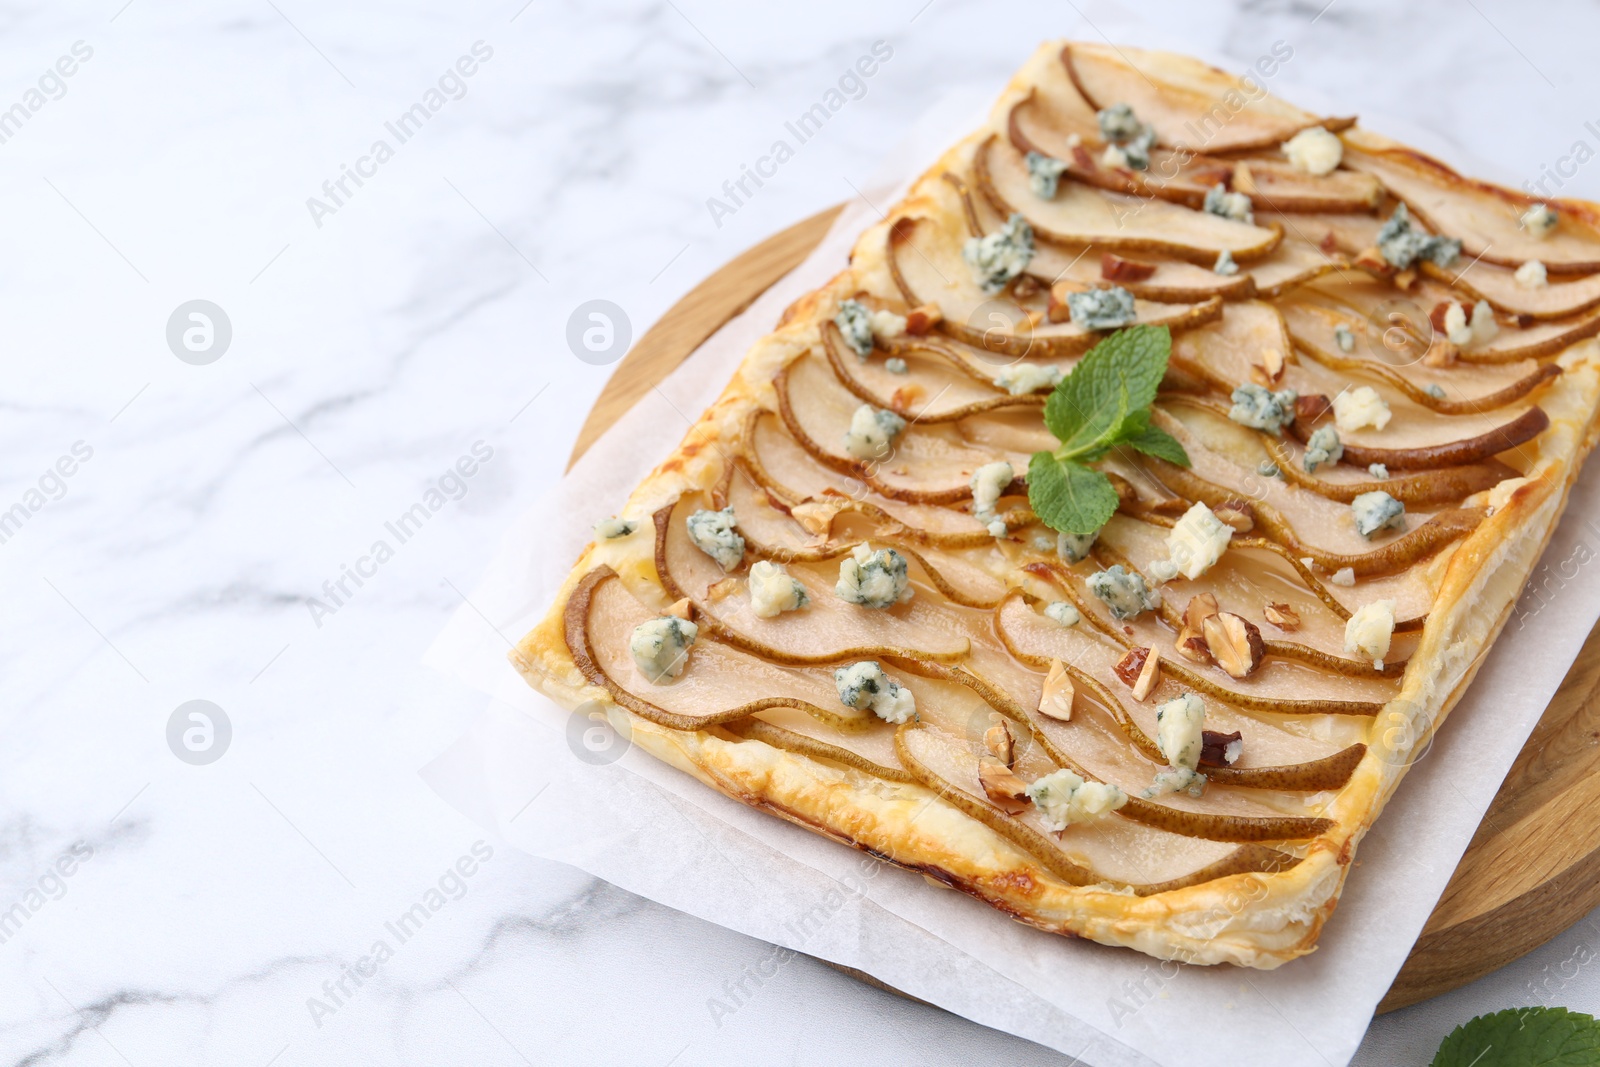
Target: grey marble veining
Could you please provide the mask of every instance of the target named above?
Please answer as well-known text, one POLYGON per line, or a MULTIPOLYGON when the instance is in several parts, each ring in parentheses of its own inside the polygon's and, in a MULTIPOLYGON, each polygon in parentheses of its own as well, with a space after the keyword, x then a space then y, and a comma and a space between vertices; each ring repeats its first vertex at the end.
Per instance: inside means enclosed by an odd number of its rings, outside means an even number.
MULTIPOLYGON (((1039 39, 1144 21, 1168 43, 1213 51, 1242 66, 1280 39, 1295 49, 1283 76, 1363 114, 1389 114, 1495 163, 1514 182, 1560 173, 1561 193, 1600 194, 1596 171, 1560 161, 1589 141, 1599 80, 1590 56, 1600 19, 1592 5, 1249 0, 1234 4, 817 3, 779 8, 698 0, 581 4, 101 0, 0 9, 0 113, 20 101, 81 41, 90 51, 0 143, 0 192, 8 206, 0 280, 7 343, 0 397, 0 513, 21 503, 28 516, 0 540, 0 658, 6 743, 0 750, 0 1062, 19 1064, 401 1064, 857 1062, 1066 1064, 1064 1057, 854 982, 804 957, 788 959, 729 1015, 707 1007, 772 949, 506 848, 439 888, 483 835, 416 776, 477 713, 482 699, 416 665, 512 516, 560 478, 573 436, 611 368, 579 362, 565 342, 572 309, 597 297, 622 306, 636 336, 703 275, 770 232, 849 196, 952 76, 996 90, 1039 39), (714 218, 713 199, 877 40, 894 50, 864 89, 734 212, 714 218), (493 455, 358 585, 346 573, 479 442, 493 455), (233 327, 228 351, 207 366, 179 361, 165 336, 174 308, 196 298, 217 303, 233 327), (222 707, 233 735, 222 759, 196 767, 168 748, 169 717, 196 698, 222 707), (491 52, 402 143, 387 129, 480 42, 491 52), (446 902, 402 941, 388 927, 432 890, 446 902), (393 151, 333 202, 326 190, 382 141, 393 151), (349 973, 382 942, 389 951, 358 984, 349 973)), ((1443 1033, 1475 1012, 1539 1000, 1595 1011, 1600 991, 1589 960, 1600 926, 1580 925, 1534 956, 1457 994, 1377 1022, 1357 1063, 1426 1062, 1443 1033)))

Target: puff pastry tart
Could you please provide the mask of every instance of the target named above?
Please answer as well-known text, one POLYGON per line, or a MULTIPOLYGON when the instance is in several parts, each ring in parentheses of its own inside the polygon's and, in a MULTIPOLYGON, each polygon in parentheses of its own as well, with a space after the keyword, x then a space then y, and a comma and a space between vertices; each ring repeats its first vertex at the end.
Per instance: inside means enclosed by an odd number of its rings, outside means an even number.
POLYGON ((1346 120, 1311 114, 1184 56, 1056 41, 1041 48, 1006 88, 986 126, 947 152, 855 246, 849 268, 791 308, 673 453, 634 492, 622 517, 603 520, 551 611, 511 655, 529 682, 570 709, 592 700, 630 721, 633 743, 729 796, 968 893, 1037 928, 1196 963, 1273 968, 1310 951, 1335 906, 1359 839, 1466 687, 1543 549, 1593 437, 1600 386, 1600 209, 1582 201, 1543 201, 1474 179, 1346 120))

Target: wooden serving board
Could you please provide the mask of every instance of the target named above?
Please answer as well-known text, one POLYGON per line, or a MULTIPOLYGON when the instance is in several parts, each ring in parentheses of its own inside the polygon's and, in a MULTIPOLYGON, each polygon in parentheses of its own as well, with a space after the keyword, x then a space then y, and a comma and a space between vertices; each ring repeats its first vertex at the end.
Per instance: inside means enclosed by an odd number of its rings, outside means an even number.
MULTIPOLYGON (((1380 1013, 1413 1004, 1465 984, 1541 946, 1600 904, 1600 822, 1591 814, 1600 808, 1600 629, 1595 628, 1506 779, 1405 964, 1378 1009, 1380 1013)), ((843 205, 813 215, 749 249, 705 279, 664 314, 625 356, 593 407, 577 439, 570 462, 576 462, 592 442, 711 335, 800 262, 819 243, 843 205)), ((841 968, 877 986, 883 984, 849 968, 841 968)))

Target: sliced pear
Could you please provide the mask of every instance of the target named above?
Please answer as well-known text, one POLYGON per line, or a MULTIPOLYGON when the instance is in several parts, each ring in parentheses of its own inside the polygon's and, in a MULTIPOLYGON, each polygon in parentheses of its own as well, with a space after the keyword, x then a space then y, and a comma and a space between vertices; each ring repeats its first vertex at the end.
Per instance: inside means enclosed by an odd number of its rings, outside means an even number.
POLYGON ((1236 160, 1230 189, 1250 196, 1255 204, 1266 210, 1281 213, 1370 212, 1376 209, 1384 194, 1383 185, 1371 175, 1344 169, 1337 169, 1325 175, 1313 175, 1295 168, 1282 158, 1251 158, 1236 160))
MULTIPOLYGON (((1476 463, 1512 449, 1533 439, 1550 426, 1549 417, 1540 407, 1532 407, 1513 418, 1470 438, 1401 448, 1383 448, 1357 443, 1344 444, 1344 461, 1361 466, 1381 463, 1393 470, 1424 470, 1476 463)), ((1310 427, 1295 425, 1290 429, 1302 442, 1311 431, 1310 427)))
POLYGON ((1536 320, 1560 319, 1589 310, 1600 304, 1600 275, 1574 276, 1567 280, 1558 279, 1538 288, 1527 288, 1516 282, 1513 269, 1479 260, 1468 264, 1464 269, 1444 269, 1427 262, 1423 266, 1423 274, 1462 290, 1474 300, 1485 299, 1495 310, 1536 320))
POLYGON ((1092 244, 1115 251, 1165 253, 1210 267, 1223 250, 1242 262, 1266 255, 1282 241, 1282 230, 1263 228, 1159 200, 1102 192, 1076 182, 1062 182, 1055 199, 1043 201, 1032 193, 1024 157, 1008 142, 993 136, 976 150, 973 179, 979 192, 1003 215, 1021 213, 1033 226, 1037 239, 1071 245, 1092 244))
POLYGON ((709 595, 709 588, 725 577, 713 561, 689 542, 685 528, 686 516, 701 502, 686 498, 656 512, 656 569, 663 586, 674 599, 689 597, 697 612, 696 621, 711 629, 727 643, 785 665, 825 664, 898 655, 948 661, 961 658, 971 647, 972 618, 981 616, 946 600, 917 564, 911 562, 913 598, 887 609, 868 609, 842 601, 834 592, 837 565, 796 563, 789 566, 788 573, 806 587, 811 602, 807 608, 764 619, 753 613, 747 592, 741 587, 720 598, 709 595))
POLYGON ((1395 197, 1405 202, 1412 213, 1436 233, 1461 239, 1463 263, 1476 259, 1514 268, 1529 260, 1540 260, 1551 274, 1590 274, 1600 271, 1600 219, 1589 205, 1576 201, 1556 201, 1560 224, 1544 238, 1536 237, 1519 224, 1521 215, 1540 200, 1526 194, 1478 180, 1466 178, 1436 159, 1358 130, 1346 137, 1345 165, 1375 175, 1395 197))
POLYGON ((744 721, 727 724, 724 728, 737 736, 760 741, 774 747, 847 766, 889 781, 911 783, 917 780, 897 764, 893 757, 892 730, 885 729, 883 733, 890 755, 890 761, 873 760, 851 749, 830 742, 801 731, 788 729, 756 717, 744 721))
POLYGON ((929 351, 926 346, 908 344, 895 346, 892 351, 907 353, 901 358, 919 360, 915 370, 904 374, 893 374, 876 361, 861 361, 847 351, 837 327, 831 322, 823 324, 823 350, 838 381, 856 397, 878 408, 893 411, 922 425, 950 422, 985 411, 1011 407, 1042 407, 1042 395, 1011 395, 999 392, 992 382, 1004 367, 989 367, 986 384, 979 384, 964 363, 953 367, 946 361, 920 354, 929 351))

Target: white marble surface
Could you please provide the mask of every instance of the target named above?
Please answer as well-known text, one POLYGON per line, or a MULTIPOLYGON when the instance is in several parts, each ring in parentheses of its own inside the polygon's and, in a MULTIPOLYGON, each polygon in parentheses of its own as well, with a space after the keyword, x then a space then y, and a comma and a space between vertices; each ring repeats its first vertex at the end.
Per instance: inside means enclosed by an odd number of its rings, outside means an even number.
MULTIPOLYGON (((22 100, 61 56, 93 51, 0 146, 0 191, 9 205, 0 292, 9 339, 0 396, 0 510, 49 498, 0 544, 0 665, 7 742, 0 751, 0 919, 0 1008, 0 1062, 20 1064, 407 1064, 840 1062, 870 1047, 879 1063, 1067 1063, 1063 1057, 792 959, 734 1016, 713 1020, 705 1003, 771 949, 503 847, 446 886, 450 901, 322 1019, 306 1005, 366 953, 483 835, 416 776, 478 713, 482 699, 416 665, 510 518, 557 480, 579 422, 610 370, 578 361, 564 340, 569 313, 586 299, 616 301, 639 332, 707 271, 774 230, 848 195, 953 70, 997 87, 1038 40, 1125 18, 1124 8, 987 3, 808 4, 789 12, 700 0, 651 5, 441 4, 108 1, 0 7, 0 110, 22 100), (854 99, 719 228, 704 205, 879 38, 895 52, 854 99), (476 443, 493 451, 451 500, 320 621, 307 603, 352 565, 476 443), (234 335, 222 358, 200 367, 176 359, 164 334, 174 308, 198 297, 224 308, 234 335), (227 753, 206 767, 180 762, 166 742, 173 709, 194 698, 216 702, 233 724, 227 753), (384 130, 480 40, 493 54, 406 144, 384 130), (382 137, 396 151, 319 226, 305 204, 382 137), (93 455, 57 482, 45 474, 79 442, 93 455), (54 864, 81 842, 69 877, 54 864)), ((1136 6, 1162 32, 1246 64, 1280 38, 1296 49, 1286 75, 1363 111, 1397 114, 1529 179, 1585 141, 1600 78, 1589 58, 1600 14, 1577 3, 1529 9, 1497 0, 1412 5, 1246 2, 1136 6)), ((1534 1001, 1600 1010, 1600 916, 1530 957, 1453 995, 1376 1021, 1357 1064, 1425 1063, 1447 1029, 1478 1012, 1534 1001)), ((1580 169, 1561 191, 1600 195, 1600 171, 1580 169)))

